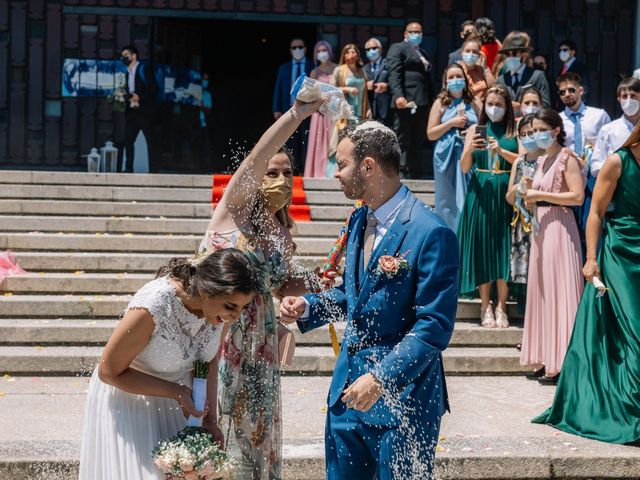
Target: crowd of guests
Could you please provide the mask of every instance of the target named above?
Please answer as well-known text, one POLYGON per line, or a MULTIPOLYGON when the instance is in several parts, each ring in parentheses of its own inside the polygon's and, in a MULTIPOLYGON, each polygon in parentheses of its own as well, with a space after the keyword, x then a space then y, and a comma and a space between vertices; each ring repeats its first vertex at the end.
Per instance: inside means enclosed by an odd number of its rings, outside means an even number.
MULTIPOLYGON (((395 129, 402 149, 402 172, 408 178, 421 178, 424 172, 418 152, 425 135, 434 145, 435 209, 450 228, 457 232, 461 259, 459 284, 460 296, 479 297, 481 326, 488 328, 509 328, 507 302, 514 299, 525 316, 520 362, 532 368, 528 378, 546 385, 560 384, 553 408, 536 419, 585 436, 616 442, 637 440, 640 415, 631 415, 622 431, 613 426, 632 409, 640 410, 637 399, 630 401, 627 392, 637 392, 638 386, 631 380, 639 374, 640 310, 634 292, 640 285, 638 250, 640 204, 632 189, 640 171, 640 78, 626 77, 617 86, 617 98, 623 114, 613 121, 605 110, 588 105, 589 69, 577 58, 577 45, 571 40, 561 41, 556 52, 563 66, 551 77, 545 56, 535 52, 528 34, 513 30, 500 43, 491 20, 482 18, 461 24, 461 47, 450 54, 437 94, 431 99, 432 64, 421 47, 422 31, 418 23, 407 24, 402 42, 391 45, 385 59, 379 39, 371 38, 365 44, 366 63, 355 44, 345 45, 335 66, 330 45, 320 41, 314 48, 314 68, 309 75, 341 88, 359 120, 373 118, 395 129), (591 418, 589 407, 574 402, 586 389, 590 404, 603 407, 602 424, 591 418), (605 284, 592 285, 594 277, 605 284)), ((308 176, 331 176, 335 134, 343 125, 331 125, 317 112, 311 121, 304 173, 308 176)))

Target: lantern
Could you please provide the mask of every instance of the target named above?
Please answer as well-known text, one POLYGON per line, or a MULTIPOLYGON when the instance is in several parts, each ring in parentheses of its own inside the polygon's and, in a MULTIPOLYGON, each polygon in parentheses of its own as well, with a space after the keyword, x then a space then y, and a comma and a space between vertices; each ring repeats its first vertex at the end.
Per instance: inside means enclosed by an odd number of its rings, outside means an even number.
POLYGON ((101 164, 104 172, 116 172, 118 163, 118 150, 111 141, 106 141, 105 146, 100 149, 101 157, 101 164))
POLYGON ((93 147, 90 152, 87 156, 87 172, 96 172, 100 171, 101 156, 98 152, 97 148, 93 147))

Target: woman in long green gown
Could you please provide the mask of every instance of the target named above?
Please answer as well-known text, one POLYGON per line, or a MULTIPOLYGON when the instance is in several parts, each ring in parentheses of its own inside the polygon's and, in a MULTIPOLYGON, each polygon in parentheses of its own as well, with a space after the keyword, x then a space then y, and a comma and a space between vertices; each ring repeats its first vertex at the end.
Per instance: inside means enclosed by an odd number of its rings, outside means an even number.
POLYGON ((506 303, 509 293, 511 234, 510 226, 512 209, 505 199, 510 177, 511 165, 518 157, 519 148, 513 110, 510 95, 504 87, 497 85, 488 89, 478 125, 468 127, 460 163, 460 167, 464 173, 471 172, 467 194, 458 225, 458 237, 460 245, 460 272, 459 289, 461 295, 475 295, 476 289, 481 299, 481 325, 490 328, 507 328, 509 324, 506 312, 506 303), (498 297, 494 315, 490 302, 492 285, 495 281, 498 297), (477 134, 479 125, 486 125, 486 140, 477 134))
POLYGON ((640 196, 637 189, 640 184, 640 123, 620 150, 608 157, 597 179, 587 223, 587 259, 582 272, 589 283, 597 276, 608 289, 603 296, 597 297, 598 290, 590 283, 585 287, 577 314, 573 332, 552 407, 534 419, 533 423, 545 423, 572 434, 607 442, 623 444, 640 441, 640 196), (602 220, 612 200, 615 209, 607 218, 604 241, 597 262, 596 254, 601 232, 602 220))

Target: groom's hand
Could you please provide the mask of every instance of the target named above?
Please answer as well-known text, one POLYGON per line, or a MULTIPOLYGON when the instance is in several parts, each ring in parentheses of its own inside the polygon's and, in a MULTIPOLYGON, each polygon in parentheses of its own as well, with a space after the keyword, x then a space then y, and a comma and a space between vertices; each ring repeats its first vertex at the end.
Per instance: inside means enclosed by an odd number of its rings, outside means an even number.
POLYGON ((382 387, 380 383, 370 372, 358 378, 345 390, 341 400, 346 403, 348 408, 352 408, 364 412, 368 411, 378 400, 382 394, 382 387))
POLYGON ((304 312, 306 308, 306 304, 305 300, 301 297, 297 297, 287 296, 289 297, 284 297, 280 304, 280 316, 283 323, 289 324, 294 323, 301 317, 304 312))

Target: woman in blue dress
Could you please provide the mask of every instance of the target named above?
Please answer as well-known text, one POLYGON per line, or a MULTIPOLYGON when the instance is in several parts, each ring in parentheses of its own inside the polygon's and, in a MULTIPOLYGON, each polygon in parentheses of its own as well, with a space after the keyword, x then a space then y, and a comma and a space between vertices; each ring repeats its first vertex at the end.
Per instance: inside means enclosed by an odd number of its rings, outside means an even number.
POLYGON ((464 133, 469 126, 477 124, 479 107, 469 88, 469 84, 463 68, 459 63, 453 63, 446 68, 443 77, 441 90, 431 109, 428 123, 427 134, 428 139, 436 142, 433 156, 435 184, 435 206, 438 213, 452 230, 457 231, 458 220, 463 207, 467 191, 467 186, 470 174, 464 174, 459 166, 464 144, 464 133))

